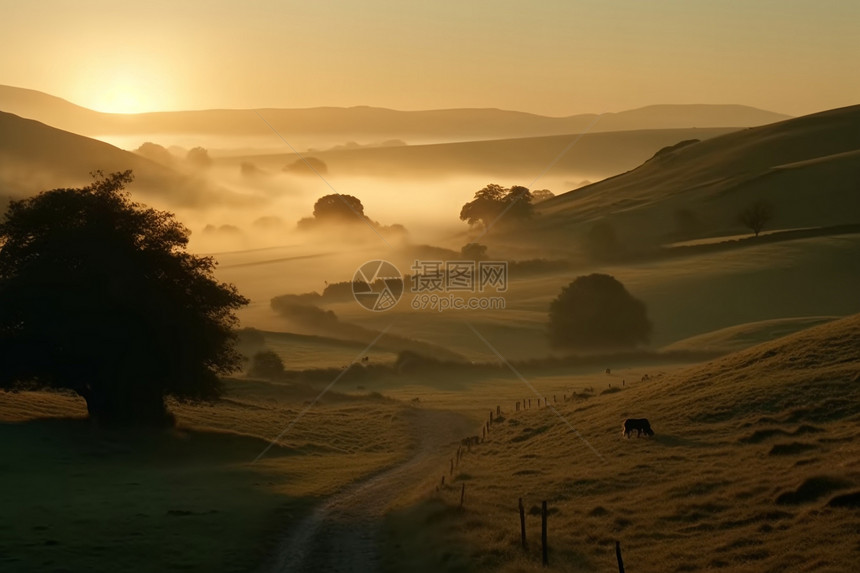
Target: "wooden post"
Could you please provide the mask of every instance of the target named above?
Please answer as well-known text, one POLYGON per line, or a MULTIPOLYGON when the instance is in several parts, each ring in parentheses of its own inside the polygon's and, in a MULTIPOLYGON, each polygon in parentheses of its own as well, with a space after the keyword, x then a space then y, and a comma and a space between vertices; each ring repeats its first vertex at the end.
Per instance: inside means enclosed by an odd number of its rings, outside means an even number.
POLYGON ((444 486, 445 484, 445 477, 443 474, 441 477, 441 485, 444 486))
POLYGON ((460 501, 460 505, 461 509, 463 507, 465 491, 465 481, 462 485, 460 501))
POLYGON ((620 544, 619 540, 615 542, 616 555, 619 573, 624 573, 624 567, 621 553, 620 544))
POLYGON ((528 399, 528 407, 531 408, 531 399, 528 399))
POLYGON ((553 395, 554 403, 558 402, 557 401, 557 398, 555 394, 553 395))
POLYGON ((547 502, 543 500, 542 505, 542 531, 541 535, 542 547, 542 561, 544 567, 548 566, 548 558, 547 535, 547 502))
POLYGON ((485 440, 486 440, 486 427, 483 427, 482 430, 483 430, 482 441, 485 440))
POLYGON ((494 411, 490 410, 489 415, 489 419, 488 423, 491 424, 492 424, 493 418, 493 412, 494 411))
POLYGON ((516 406, 515 408, 516 412, 519 412, 520 408, 520 402, 518 401, 516 402, 516 406))
POLYGON ((497 405, 496 411, 496 415, 497 417, 501 416, 501 414, 500 405, 497 405))
POLYGON ((523 550, 527 549, 526 533, 525 518, 525 512, 523 503, 522 498, 519 498, 519 509, 521 529, 521 542, 523 550))

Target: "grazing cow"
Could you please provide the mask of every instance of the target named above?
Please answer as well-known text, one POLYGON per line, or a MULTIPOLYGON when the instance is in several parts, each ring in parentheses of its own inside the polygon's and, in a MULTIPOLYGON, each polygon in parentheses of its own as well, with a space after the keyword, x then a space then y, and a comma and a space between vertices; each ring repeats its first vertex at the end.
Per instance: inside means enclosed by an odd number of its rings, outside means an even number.
POLYGON ((626 436, 629 440, 630 435, 633 431, 637 431, 637 437, 640 437, 643 432, 648 436, 653 436, 654 433, 648 420, 643 418, 644 419, 626 419, 623 424, 622 429, 622 435, 626 436))

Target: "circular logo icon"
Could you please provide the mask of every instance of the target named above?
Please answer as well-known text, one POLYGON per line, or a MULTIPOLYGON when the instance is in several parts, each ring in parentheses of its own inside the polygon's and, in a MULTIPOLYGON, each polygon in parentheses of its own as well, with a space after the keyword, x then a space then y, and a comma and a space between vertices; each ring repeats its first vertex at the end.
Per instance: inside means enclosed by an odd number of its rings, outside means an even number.
POLYGON ((392 263, 382 260, 373 260, 362 264, 356 271, 353 278, 352 289, 355 300, 363 307, 372 311, 385 311, 394 307, 403 295, 404 285, 402 274, 392 263))

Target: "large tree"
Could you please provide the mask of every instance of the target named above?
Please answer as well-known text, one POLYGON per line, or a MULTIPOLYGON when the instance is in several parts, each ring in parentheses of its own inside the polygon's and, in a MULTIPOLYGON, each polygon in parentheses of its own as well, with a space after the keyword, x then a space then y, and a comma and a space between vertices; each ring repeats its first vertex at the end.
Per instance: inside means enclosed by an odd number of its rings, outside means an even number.
POLYGON ((132 201, 124 188, 132 180, 131 171, 98 177, 91 185, 82 188, 45 191, 31 198, 11 202, 0 226, 0 384, 4 388, 69 388, 85 398, 90 417, 104 425, 162 425, 172 421, 164 402, 167 395, 182 399, 211 399, 220 394, 219 375, 238 368, 241 358, 234 348, 236 319, 234 311, 248 302, 232 285, 220 283, 213 277, 214 259, 186 253, 189 231, 169 213, 145 207, 132 201))
POLYGON ((633 347, 639 343, 648 343, 652 328, 644 303, 632 296, 620 282, 610 275, 593 274, 581 276, 564 288, 550 306, 549 334, 551 343, 555 348, 572 349, 608 349, 633 347))
POLYGON ((476 192, 473 200, 463 205, 460 214, 460 219, 471 225, 482 224, 486 229, 497 222, 507 223, 518 222, 529 218, 533 215, 532 195, 526 187, 516 186, 505 188, 497 184, 490 184, 476 192))

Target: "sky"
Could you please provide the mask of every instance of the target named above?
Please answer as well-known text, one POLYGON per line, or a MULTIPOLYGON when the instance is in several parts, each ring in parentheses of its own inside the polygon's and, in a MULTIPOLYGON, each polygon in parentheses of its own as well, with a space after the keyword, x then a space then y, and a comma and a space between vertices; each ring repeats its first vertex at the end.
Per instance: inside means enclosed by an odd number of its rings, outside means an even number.
POLYGON ((495 107, 558 116, 589 112, 610 112, 663 103, 738 103, 795 115, 860 103, 860 1, 613 0, 484 1, 438 0, 431 2, 372 0, 335 2, 276 0, 237 2, 202 0, 127 2, 95 0, 0 0, 0 83, 42 91, 100 111, 131 112, 181 109, 342 106, 367 105, 407 110, 470 107, 495 107))

